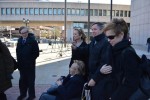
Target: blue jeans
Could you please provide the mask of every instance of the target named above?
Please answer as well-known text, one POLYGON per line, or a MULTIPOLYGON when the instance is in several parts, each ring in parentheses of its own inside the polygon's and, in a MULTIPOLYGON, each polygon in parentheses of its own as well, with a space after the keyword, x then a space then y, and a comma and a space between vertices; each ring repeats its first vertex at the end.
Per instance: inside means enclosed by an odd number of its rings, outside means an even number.
POLYGON ((55 100, 56 98, 56 96, 45 93, 43 93, 39 99, 40 100, 55 100))
POLYGON ((51 84, 50 88, 47 90, 47 93, 50 94, 56 91, 58 87, 59 86, 55 83, 56 84, 51 84))

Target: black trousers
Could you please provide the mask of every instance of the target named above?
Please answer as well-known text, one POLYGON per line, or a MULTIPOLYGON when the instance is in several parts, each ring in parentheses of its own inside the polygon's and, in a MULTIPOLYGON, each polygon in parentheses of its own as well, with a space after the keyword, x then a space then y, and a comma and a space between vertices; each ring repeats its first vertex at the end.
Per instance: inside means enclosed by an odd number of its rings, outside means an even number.
POLYGON ((0 100, 7 100, 6 95, 4 92, 0 92, 0 100))
POLYGON ((35 97, 35 67, 26 69, 22 69, 18 70, 20 71, 20 78, 19 82, 20 96, 26 96, 27 94, 27 90, 28 92, 29 97, 35 97))

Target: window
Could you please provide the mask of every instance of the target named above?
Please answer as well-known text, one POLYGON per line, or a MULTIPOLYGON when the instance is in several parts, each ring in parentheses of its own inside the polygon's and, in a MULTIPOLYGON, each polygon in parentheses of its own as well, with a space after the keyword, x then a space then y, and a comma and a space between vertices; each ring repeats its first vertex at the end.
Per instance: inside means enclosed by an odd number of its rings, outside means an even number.
POLYGON ((116 10, 115 12, 117 17, 119 17, 119 10, 116 10))
POLYGON ((46 8, 44 8, 44 15, 48 15, 48 9, 46 8))
POLYGON ((106 16, 110 16, 110 10, 107 10, 106 13, 107 13, 106 16))
POLYGON ((15 9, 16 15, 20 15, 20 9, 18 8, 15 9))
POLYGON ((57 8, 54 8, 53 10, 53 14, 56 15, 57 15, 57 8))
POLYGON ((85 10, 83 9, 81 9, 81 13, 80 14, 81 16, 85 16, 85 10))
POLYGON ((24 8, 20 8, 20 12, 21 10, 20 14, 23 15, 25 14, 25 12, 24 8))
POLYGON ((34 9, 33 8, 29 8, 29 11, 30 15, 34 15, 34 9))
POLYGON ((58 15, 61 15, 62 11, 61 13, 61 8, 58 8, 58 15))
POLYGON ((103 10, 103 16, 106 16, 107 12, 106 10, 103 10))
POLYGON ((5 15, 6 14, 5 9, 6 8, 1 8, 1 15, 5 15))
POLYGON ((99 9, 99 16, 102 16, 102 9, 99 9))
POLYGON ((39 14, 42 15, 43 15, 43 8, 39 8, 39 14))
POLYGON ((76 15, 80 15, 80 9, 76 9, 76 15))
POLYGON ((128 17, 130 17, 130 11, 128 11, 128 17))
POLYGON ((75 15, 76 14, 75 9, 72 9, 72 15, 75 15))
POLYGON ((52 8, 49 8, 48 10, 48 14, 51 15, 53 14, 53 12, 52 8))
POLYGON ((6 8, 6 15, 10 15, 11 13, 10 8, 6 8))
POLYGON ((90 9, 90 16, 93 16, 93 9, 90 9))
POLYGON ((15 15, 15 8, 11 8, 11 14, 14 15, 15 15))
POLYGON ((84 24, 86 23, 79 23, 75 22, 77 23, 73 23, 73 27, 76 28, 80 28, 84 29, 84 24))
POLYGON ((88 9, 86 9, 86 13, 85 11, 86 16, 88 16, 88 9))
POLYGON ((35 13, 34 11, 34 13, 35 15, 39 15, 39 9, 38 8, 34 8, 35 13))
POLYGON ((115 16, 115 12, 116 11, 112 10, 112 16, 115 16))
POLYGON ((71 15, 71 9, 69 7, 67 10, 67 15, 71 15))
POLYGON ((123 10, 120 10, 120 17, 123 17, 123 10))
POLYGON ((98 16, 98 9, 94 9, 94 16, 98 16))
POLYGON ((25 15, 29 15, 29 9, 27 8, 25 8, 25 15))
POLYGON ((62 11, 62 15, 64 15, 65 11, 63 7, 62 11))
POLYGON ((124 17, 127 17, 127 11, 124 11, 124 17))

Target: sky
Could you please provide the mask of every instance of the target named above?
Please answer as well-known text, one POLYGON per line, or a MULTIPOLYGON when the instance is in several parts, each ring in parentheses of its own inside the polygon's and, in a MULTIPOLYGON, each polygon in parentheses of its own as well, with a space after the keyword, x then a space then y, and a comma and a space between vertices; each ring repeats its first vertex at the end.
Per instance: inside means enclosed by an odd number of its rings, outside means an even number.
MULTIPOLYGON (((113 4, 119 4, 130 5, 131 4, 131 0, 113 0, 113 4)), ((91 3, 103 3, 110 4, 110 1, 112 0, 90 0, 91 3)), ((67 2, 77 2, 86 3, 89 1, 87 0, 67 0, 67 2)), ((57 2, 63 2, 66 0, 38 0, 40 1, 44 1, 57 2)))

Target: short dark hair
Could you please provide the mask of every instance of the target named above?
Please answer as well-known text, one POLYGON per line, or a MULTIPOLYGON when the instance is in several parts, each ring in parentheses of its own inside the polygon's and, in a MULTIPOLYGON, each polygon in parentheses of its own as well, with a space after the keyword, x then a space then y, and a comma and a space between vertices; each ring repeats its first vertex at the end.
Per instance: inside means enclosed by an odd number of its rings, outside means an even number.
POLYGON ((92 24, 91 27, 96 24, 99 28, 99 29, 103 29, 104 27, 104 23, 98 22, 96 22, 92 24))

